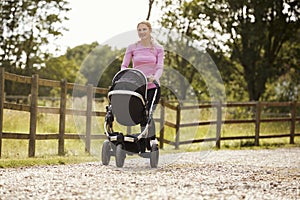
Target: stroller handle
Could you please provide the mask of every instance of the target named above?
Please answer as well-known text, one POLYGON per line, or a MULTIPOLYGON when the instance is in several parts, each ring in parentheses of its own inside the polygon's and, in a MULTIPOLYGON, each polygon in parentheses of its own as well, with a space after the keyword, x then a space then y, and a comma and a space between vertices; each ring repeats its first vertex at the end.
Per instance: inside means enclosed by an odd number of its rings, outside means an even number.
POLYGON ((155 84, 156 88, 159 88, 159 85, 157 81, 155 80, 152 82, 155 84))

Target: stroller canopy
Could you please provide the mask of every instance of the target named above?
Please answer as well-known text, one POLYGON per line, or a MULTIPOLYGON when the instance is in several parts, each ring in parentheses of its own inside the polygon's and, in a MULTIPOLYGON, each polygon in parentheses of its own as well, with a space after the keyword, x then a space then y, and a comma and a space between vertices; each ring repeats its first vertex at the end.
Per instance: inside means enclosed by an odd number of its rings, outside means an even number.
POLYGON ((111 90, 125 90, 134 91, 140 94, 145 97, 146 97, 147 87, 147 79, 144 74, 140 70, 134 69, 126 69, 117 73, 114 77, 112 81, 112 86, 111 90))

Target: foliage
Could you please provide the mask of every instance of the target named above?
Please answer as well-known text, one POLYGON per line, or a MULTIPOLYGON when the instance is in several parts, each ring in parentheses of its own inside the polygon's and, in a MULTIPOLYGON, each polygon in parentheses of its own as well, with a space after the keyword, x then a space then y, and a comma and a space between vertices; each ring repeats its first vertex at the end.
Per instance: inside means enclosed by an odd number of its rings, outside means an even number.
MULTIPOLYGON (((222 74, 233 74, 224 78, 228 86, 228 81, 234 78, 234 86, 243 81, 247 84, 239 84, 244 87, 249 96, 249 100, 259 100, 266 90, 266 85, 268 81, 276 81, 279 77, 288 73, 290 71, 285 67, 290 65, 292 61, 281 58, 287 48, 287 43, 291 47, 300 42, 297 40, 292 40, 300 29, 299 20, 299 10, 300 2, 292 0, 270 1, 266 0, 262 1, 258 0, 243 2, 236 0, 226 0, 218 1, 210 0, 176 1, 166 0, 162 8, 164 15, 160 22, 165 27, 169 29, 174 29, 178 32, 196 40, 201 41, 204 46, 216 61, 222 74)), ((299 54, 296 54, 296 60, 299 60, 299 54)))
MULTIPOLYGON (((169 88, 162 90, 163 96, 174 97, 181 99, 197 98, 203 101, 223 95, 222 87, 226 87, 226 96, 228 101, 263 100, 276 100, 287 101, 299 99, 299 54, 300 48, 299 1, 291 0, 270 1, 266 0, 254 0, 243 2, 236 0, 224 0, 220 1, 208 0, 167 0, 160 4, 164 14, 159 21, 161 25, 171 31, 175 30, 181 37, 175 39, 171 38, 166 42, 162 42, 166 50, 165 63, 165 72, 163 76, 163 86, 179 88, 179 92, 169 88), (204 54, 209 55, 216 65, 223 80, 214 80, 214 73, 203 66, 211 61, 204 54), (178 72, 185 79, 178 80, 174 71, 178 72), (201 48, 193 48, 196 42, 201 48), (175 53, 167 49, 176 48, 175 53), (209 88, 208 83, 215 86, 209 88)), ((64 56, 52 57, 45 48, 66 30, 62 23, 67 19, 67 14, 69 10, 67 0, 62 1, 52 0, 47 1, 43 0, 34 1, 30 0, 3 0, 0 7, 2 24, 0 46, 0 66, 5 67, 6 71, 23 75, 39 74, 41 78, 57 80, 65 79, 69 82, 88 84, 105 88, 109 86, 114 75, 119 69, 122 61, 124 50, 115 50, 108 46, 101 46, 96 42, 89 44, 84 44, 68 50, 64 56)), ((6 81, 6 94, 29 95, 31 86, 17 84, 6 81)), ((39 92, 43 95, 58 92, 47 88, 41 88, 39 92)), ((149 1, 149 12, 154 1, 149 1)))
MULTIPOLYGON (((97 42, 92 42, 94 43, 80 45, 73 48, 68 48, 66 54, 56 57, 50 57, 46 62, 46 66, 39 69, 37 73, 41 76, 39 77, 52 80, 59 80, 57 81, 65 80, 70 83, 74 83, 76 81, 81 84, 85 84, 86 80, 84 76, 80 73, 80 69, 81 65, 84 60, 88 55, 98 44, 97 42)), ((57 95, 59 88, 41 88, 39 93, 43 96, 49 96, 49 93, 54 96, 57 95)))
POLYGON ((111 81, 116 72, 120 70, 124 50, 120 50, 112 49, 109 45, 101 46, 96 42, 92 42, 94 43, 80 45, 73 48, 69 48, 65 54, 61 56, 57 57, 53 57, 49 59, 46 63, 46 67, 39 70, 39 74, 43 77, 56 80, 60 80, 65 79, 69 82, 81 84, 92 84, 99 87, 103 88, 107 88, 111 83, 111 81))
POLYGON ((170 99, 175 97, 179 100, 185 100, 208 101, 212 99, 214 100, 223 100, 224 94, 224 90, 222 81, 217 69, 212 61, 210 56, 204 51, 200 49, 187 37, 183 37, 177 38, 172 35, 164 45, 165 51, 165 67, 162 79, 162 84, 164 87, 168 87, 169 90, 163 90, 162 94, 170 99))
POLYGON ((84 84, 86 81, 84 77, 79 73, 80 69, 81 66, 84 61, 84 60, 89 54, 95 48, 98 46, 98 42, 92 42, 94 43, 80 45, 73 48, 68 48, 66 53, 62 56, 54 57, 49 58, 46 62, 46 66, 45 67, 40 69, 39 72, 40 76, 43 77, 54 80, 60 80, 64 79, 68 81, 69 82, 74 83, 77 78, 79 82, 84 84))
POLYGON ((54 80, 59 80, 65 79, 69 82, 74 82, 75 78, 76 78, 77 72, 79 69, 79 67, 73 59, 68 59, 65 55, 57 57, 53 57, 51 58, 46 61, 46 66, 42 68, 38 71, 40 78, 44 78, 54 80))
MULTIPOLYGON (((46 48, 49 43, 52 42, 62 34, 65 29, 62 25, 63 21, 67 20, 66 14, 69 10, 67 1, 55 0, 40 0, 36 1, 30 0, 2 0, 0 9, 1 11, 1 17, 2 25, 0 31, 0 66, 5 67, 5 71, 22 75, 31 75, 37 72, 39 68, 45 65, 45 61, 50 55, 46 48)), ((18 88, 21 91, 25 94, 31 91, 24 85, 18 88)), ((8 93, 16 93, 16 91, 9 91, 12 87, 8 84, 6 88, 8 93)))
POLYGON ((49 55, 41 49, 54 39, 61 35, 65 29, 61 25, 62 22, 68 18, 65 15, 69 9, 66 1, 56 0, 51 0, 47 1, 41 0, 37 1, 27 0, 5 0, 1 2, 1 19, 2 23, 1 36, 1 66, 6 68, 7 71, 16 73, 20 73, 28 75, 35 71, 34 69, 41 65, 46 57, 49 55))
POLYGON ((120 70, 121 63, 124 55, 123 50, 112 49, 112 47, 105 45, 103 46, 99 45, 92 51, 87 56, 85 60, 84 60, 80 69, 80 71, 86 79, 87 80, 87 84, 91 84, 95 86, 98 86, 103 88, 107 88, 111 83, 111 81, 116 73, 120 70))
POLYGON ((98 42, 94 42, 90 44, 83 44, 75 47, 71 49, 72 48, 68 48, 67 51, 65 55, 68 60, 74 60, 76 64, 76 65, 81 66, 84 61, 89 54, 90 53, 96 48, 99 46, 98 42))
POLYGON ((281 58, 283 65, 283 69, 285 67, 286 73, 282 75, 277 79, 271 80, 275 83, 271 84, 267 84, 267 92, 263 96, 263 100, 270 100, 277 101, 275 100, 284 101, 296 101, 300 99, 300 57, 299 59, 300 51, 300 30, 297 31, 299 32, 292 37, 287 43, 283 45, 283 51, 281 51, 279 57, 281 58))

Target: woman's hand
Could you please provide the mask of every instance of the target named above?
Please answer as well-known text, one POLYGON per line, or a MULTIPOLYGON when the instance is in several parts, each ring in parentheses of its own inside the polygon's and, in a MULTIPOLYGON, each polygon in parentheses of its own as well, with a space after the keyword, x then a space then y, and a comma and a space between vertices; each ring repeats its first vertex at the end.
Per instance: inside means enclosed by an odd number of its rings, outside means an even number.
POLYGON ((152 75, 148 77, 148 82, 151 82, 152 83, 155 79, 153 75, 152 75))

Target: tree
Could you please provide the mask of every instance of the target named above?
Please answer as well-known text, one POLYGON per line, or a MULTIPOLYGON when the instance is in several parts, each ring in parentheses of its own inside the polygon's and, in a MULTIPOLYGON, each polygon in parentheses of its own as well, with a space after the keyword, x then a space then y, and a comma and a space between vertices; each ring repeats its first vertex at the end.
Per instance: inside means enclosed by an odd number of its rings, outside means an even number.
POLYGON ((72 48, 68 48, 66 53, 65 55, 68 60, 74 60, 75 63, 79 66, 81 66, 84 61, 89 54, 96 48, 100 45, 99 44, 98 42, 93 42, 90 44, 83 44, 75 47, 71 49, 72 48))
POLYGON ((120 68, 124 54, 125 53, 121 53, 125 50, 112 49, 112 47, 108 45, 99 45, 90 52, 86 57, 82 64, 80 69, 80 73, 86 78, 87 82, 86 84, 92 84, 92 85, 104 88, 109 86, 111 83, 111 81, 116 73, 120 70, 120 68))
POLYGON ((69 10, 67 1, 61 0, 2 0, 0 9, 1 11, 1 17, 2 25, 0 31, 0 66, 6 68, 6 71, 20 74, 29 75, 36 72, 38 68, 42 67, 49 54, 46 49, 47 45, 61 35, 65 29, 65 27, 61 25, 63 21, 68 19, 66 15, 69 10))
POLYGON ((177 101, 187 100, 191 101, 195 100, 206 101, 212 100, 214 101, 223 100, 224 95, 222 84, 223 84, 218 73, 216 73, 217 69, 208 54, 194 45, 190 38, 172 36, 168 37, 168 41, 164 44, 165 54, 164 72, 161 81, 163 86, 168 87, 169 91, 162 91, 163 95, 173 99, 175 94, 177 101))
POLYGON ((148 14, 147 15, 146 20, 149 20, 151 15, 152 6, 154 2, 154 0, 149 0, 148 14))
MULTIPOLYGON (((60 81, 64 79, 68 82, 84 85, 87 84, 92 84, 99 87, 106 88, 111 85, 111 81, 115 73, 119 71, 122 60, 124 54, 119 50, 113 50, 109 45, 101 46, 96 42, 92 42, 94 43, 80 45, 73 48, 68 48, 66 54, 56 57, 52 57, 47 60, 45 66, 38 70, 37 72, 41 78, 60 81)), ((44 88, 39 92, 43 95, 49 95, 50 93, 54 94, 57 93, 55 89, 50 92, 49 88, 44 88)), ((77 95, 81 95, 80 91, 76 92, 77 95)))
POLYGON ((300 100, 300 57, 299 59, 300 51, 300 30, 297 31, 299 32, 289 39, 291 40, 283 45, 283 51, 281 51, 279 56, 282 61, 280 62, 284 64, 283 68, 287 70, 288 72, 282 75, 277 79, 272 80, 271 83, 267 84, 267 94, 263 95, 263 99, 279 100, 284 101, 289 101, 300 100))
MULTIPOLYGON (((210 0, 176 1, 166 0, 163 9, 165 13, 161 21, 162 25, 167 28, 175 28, 180 32, 196 40, 201 40, 211 54, 215 54, 222 62, 226 61, 227 65, 219 67, 221 71, 231 72, 243 77, 246 84, 246 90, 249 96, 249 100, 259 100, 265 91, 267 82, 273 80, 288 72, 287 64, 288 60, 281 59, 283 48, 287 43, 293 43, 292 39, 300 28, 299 18, 300 6, 300 2, 295 0, 279 0, 275 1, 263 0, 253 0, 244 2, 237 0, 226 0, 218 1, 210 0), (227 56, 230 60, 226 59, 227 56)), ((299 60, 299 54, 297 56, 299 60)))
MULTIPOLYGON (((57 81, 65 80, 70 83, 74 83, 75 81, 79 84, 85 84, 87 81, 85 77, 80 73, 80 68, 82 64, 88 55, 98 46, 98 42, 92 42, 94 43, 80 45, 73 48, 68 48, 65 54, 57 57, 51 57, 45 62, 45 66, 38 70, 37 72, 41 78, 53 80, 59 80, 57 81)), ((57 89, 49 90, 49 88, 44 88, 40 91, 41 95, 47 96, 50 93, 55 94, 57 89)))

